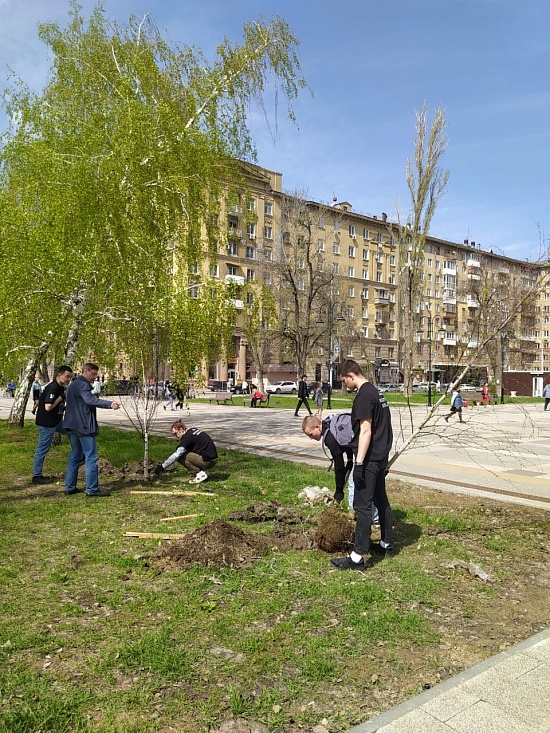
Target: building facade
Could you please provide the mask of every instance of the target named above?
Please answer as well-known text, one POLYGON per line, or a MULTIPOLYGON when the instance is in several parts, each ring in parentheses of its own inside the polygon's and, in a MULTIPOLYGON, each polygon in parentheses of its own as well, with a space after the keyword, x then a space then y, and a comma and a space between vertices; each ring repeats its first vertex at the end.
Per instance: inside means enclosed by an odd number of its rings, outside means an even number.
MULTIPOLYGON (((321 297, 311 306, 332 315, 331 322, 319 318, 318 332, 306 360, 307 378, 327 380, 331 369, 336 374, 339 361, 349 357, 356 359, 377 383, 400 382, 404 348, 412 349, 412 367, 416 381, 451 382, 465 363, 474 362, 467 379, 480 382, 492 379, 501 384, 503 370, 547 371, 549 361, 550 323, 550 288, 545 287, 549 272, 543 265, 511 259, 483 249, 472 240, 455 243, 432 237, 426 239, 419 265, 419 287, 415 300, 415 335, 412 345, 403 343, 403 325, 406 306, 401 283, 408 267, 406 229, 383 213, 371 215, 354 210, 350 202, 301 200, 301 211, 308 211, 307 250, 318 267, 329 268, 335 277, 331 282, 329 307, 321 297)), ((291 256, 291 239, 282 209, 293 196, 283 192, 283 174, 247 164, 245 170, 247 189, 238 202, 227 205, 222 212, 220 226, 226 229, 226 236, 221 238, 216 259, 204 262, 210 277, 235 284, 235 329, 226 356, 202 367, 206 378, 254 381, 257 376, 246 338, 245 317, 256 287, 264 285, 278 297, 283 287, 280 263, 291 256)), ((278 329, 281 339, 273 339, 272 352, 267 355, 265 378, 271 382, 299 377, 290 342, 283 340, 284 301, 279 297, 278 329)), ((307 291, 307 279, 313 277, 305 262, 303 277, 298 275, 296 293, 307 291)))

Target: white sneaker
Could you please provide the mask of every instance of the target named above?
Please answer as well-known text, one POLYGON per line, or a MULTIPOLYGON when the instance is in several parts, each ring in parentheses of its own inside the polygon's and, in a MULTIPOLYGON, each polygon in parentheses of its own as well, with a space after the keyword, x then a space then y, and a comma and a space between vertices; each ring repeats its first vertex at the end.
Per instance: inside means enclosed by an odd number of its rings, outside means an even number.
POLYGON ((197 484, 205 481, 209 478, 208 477, 207 473, 203 471, 199 471, 193 479, 189 480, 190 485, 191 484, 197 484))

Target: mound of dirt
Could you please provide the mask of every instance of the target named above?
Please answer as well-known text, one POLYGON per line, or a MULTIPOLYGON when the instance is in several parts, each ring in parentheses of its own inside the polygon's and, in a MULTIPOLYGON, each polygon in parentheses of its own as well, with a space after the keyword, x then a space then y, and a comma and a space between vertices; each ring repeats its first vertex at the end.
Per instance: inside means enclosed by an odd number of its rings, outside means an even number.
POLYGON ((167 569, 184 568, 194 564, 198 564, 209 567, 249 568, 258 559, 267 552, 271 544, 267 537, 247 533, 223 519, 219 519, 198 528, 193 532, 185 537, 172 543, 162 550, 158 557, 159 565, 167 569))
POLYGON ((321 516, 316 530, 314 534, 314 541, 319 548, 327 552, 347 552, 352 549, 355 531, 355 523, 336 507, 330 506, 325 510, 321 516))
MULTIPOLYGON (((98 470, 101 477, 115 480, 132 481, 142 481, 143 477, 144 465, 143 461, 127 462, 121 467, 115 467, 106 458, 99 458, 98 465, 98 470)), ((149 472, 150 476, 156 465, 156 462, 149 461, 149 472)), ((84 478, 85 470, 84 463, 78 468, 82 479, 84 478)))

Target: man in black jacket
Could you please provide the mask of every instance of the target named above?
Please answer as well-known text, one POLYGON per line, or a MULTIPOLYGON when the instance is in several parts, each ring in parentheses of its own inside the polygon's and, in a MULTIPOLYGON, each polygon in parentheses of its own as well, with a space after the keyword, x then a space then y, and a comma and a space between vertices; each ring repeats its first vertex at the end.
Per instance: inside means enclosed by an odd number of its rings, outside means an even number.
POLYGON ((311 416, 312 412, 309 405, 307 397, 308 397, 308 390, 306 378, 306 375, 302 375, 301 380, 298 385, 298 401, 294 415, 294 416, 298 416, 299 409, 303 403, 311 416))

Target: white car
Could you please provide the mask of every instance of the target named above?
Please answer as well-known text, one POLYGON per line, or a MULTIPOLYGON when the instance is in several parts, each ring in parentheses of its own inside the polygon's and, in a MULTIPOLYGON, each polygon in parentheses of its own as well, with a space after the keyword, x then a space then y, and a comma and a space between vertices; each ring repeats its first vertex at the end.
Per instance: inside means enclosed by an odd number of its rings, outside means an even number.
POLYGON ((283 394, 297 394, 298 388, 296 383, 292 381, 280 381, 272 385, 267 385, 266 389, 268 393, 283 394))

